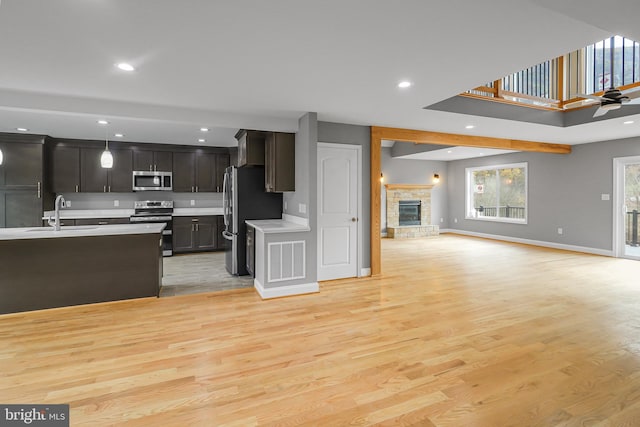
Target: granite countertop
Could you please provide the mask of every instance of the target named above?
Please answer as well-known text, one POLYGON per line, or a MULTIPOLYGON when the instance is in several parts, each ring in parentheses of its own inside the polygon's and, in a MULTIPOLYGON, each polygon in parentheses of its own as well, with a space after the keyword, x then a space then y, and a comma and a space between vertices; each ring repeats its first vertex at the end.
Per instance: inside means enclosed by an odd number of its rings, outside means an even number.
MULTIPOLYGON (((60 209, 60 219, 85 219, 108 218, 127 218, 134 214, 134 209, 60 209)), ((54 216, 55 212, 53 211, 45 211, 42 219, 47 219, 54 216)))
POLYGON ((264 233, 276 233, 299 232, 310 231, 310 227, 306 225, 303 225, 282 219, 269 219, 267 220, 246 220, 245 223, 264 233))
MULTIPOLYGON (((134 214, 134 209, 60 209, 60 219, 87 219, 110 218, 127 218, 134 214)), ((188 208, 174 208, 173 216, 202 216, 223 215, 223 208, 204 208, 190 207, 188 208)), ((47 219, 54 216, 55 211, 44 211, 43 220, 47 219)))
POLYGON ((165 223, 153 223, 149 224, 121 224, 103 225, 71 226, 63 226, 60 231, 54 231, 52 227, 7 228, 0 229, 0 240, 20 240, 33 239, 54 238, 106 236, 136 234, 146 234, 161 233, 165 227, 165 223))

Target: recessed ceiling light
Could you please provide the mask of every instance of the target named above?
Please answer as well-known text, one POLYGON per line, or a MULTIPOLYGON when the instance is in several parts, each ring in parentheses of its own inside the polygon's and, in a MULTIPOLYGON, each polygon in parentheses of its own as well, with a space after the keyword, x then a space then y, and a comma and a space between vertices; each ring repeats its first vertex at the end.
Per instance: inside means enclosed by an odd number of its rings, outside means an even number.
POLYGON ((205 127, 201 127, 200 130, 202 132, 208 132, 209 130, 209 128, 205 127))
POLYGON ((448 150, 447 153, 450 154, 452 153, 452 150, 448 150))
POLYGON ((115 137, 122 138, 124 135, 120 133, 118 133, 114 134, 115 137))
POLYGON ((106 125, 110 123, 106 120, 98 120, 97 123, 101 125, 106 125))
POLYGON ((202 143, 205 142, 205 139, 198 139, 198 142, 202 143))
POLYGON ((628 120, 630 121, 625 121, 622 123, 626 125, 630 124, 632 124, 635 122, 632 120, 628 120))
POLYGON ((466 124, 465 129, 471 129, 475 128, 475 125, 467 125, 466 124))
POLYGON ((117 68, 118 68, 121 70, 130 72, 135 70, 135 66, 134 68, 131 64, 126 63, 122 62, 124 63, 120 63, 116 64, 117 68))
POLYGON ((485 154, 482 152, 480 152, 479 155, 482 156, 485 154))
POLYGON ((18 131, 22 132, 26 132, 29 130, 26 128, 19 127, 15 129, 18 131))
POLYGON ((402 81, 398 83, 398 87, 401 88, 408 88, 412 86, 412 83, 409 81, 402 81))

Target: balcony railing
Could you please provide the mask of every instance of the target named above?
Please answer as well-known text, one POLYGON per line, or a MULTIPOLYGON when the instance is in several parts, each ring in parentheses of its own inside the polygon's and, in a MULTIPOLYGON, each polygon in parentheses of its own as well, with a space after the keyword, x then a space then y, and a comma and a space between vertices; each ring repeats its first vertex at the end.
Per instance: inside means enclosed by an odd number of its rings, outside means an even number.
POLYGON ((630 212, 627 212, 626 219, 626 225, 625 229, 626 233, 626 245, 634 246, 635 247, 640 246, 639 242, 638 223, 638 210, 634 210, 630 212))
POLYGON ((478 217, 508 218, 519 219, 525 219, 525 207, 516 207, 507 205, 507 206, 497 206, 490 207, 480 206, 475 208, 478 217))
POLYGON ((462 95, 538 108, 553 110, 564 110, 593 104, 593 101, 582 98, 578 94, 592 94, 601 95, 613 85, 622 90, 640 86, 640 43, 616 35, 613 40, 607 39, 551 60, 546 61, 463 93, 462 95), (612 68, 610 57, 612 48, 614 55, 614 63, 612 68))

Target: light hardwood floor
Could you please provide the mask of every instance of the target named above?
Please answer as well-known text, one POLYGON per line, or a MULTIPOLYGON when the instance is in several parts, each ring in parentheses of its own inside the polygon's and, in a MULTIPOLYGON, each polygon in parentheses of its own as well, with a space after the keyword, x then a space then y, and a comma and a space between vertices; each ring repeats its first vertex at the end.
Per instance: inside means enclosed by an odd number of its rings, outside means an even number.
POLYGON ((295 426, 387 425, 392 426, 640 426, 640 262, 586 255, 451 235, 423 240, 383 240, 383 278, 340 281, 322 284, 319 294, 262 301, 252 289, 102 304, 0 316, 0 403, 70 403, 72 426, 295 426))

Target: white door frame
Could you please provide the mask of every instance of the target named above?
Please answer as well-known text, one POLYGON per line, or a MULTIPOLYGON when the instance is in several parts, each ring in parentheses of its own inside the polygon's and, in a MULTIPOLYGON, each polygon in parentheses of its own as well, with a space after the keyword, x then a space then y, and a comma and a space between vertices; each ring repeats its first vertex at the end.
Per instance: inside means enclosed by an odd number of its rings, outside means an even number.
MULTIPOLYGON (((318 141, 318 148, 322 147, 329 148, 352 149, 356 151, 357 157, 357 171, 356 175, 357 201, 357 245, 356 249, 357 253, 357 273, 358 277, 369 276, 362 270, 363 243, 362 218, 362 146, 354 144, 328 143, 318 141)), ((318 226, 317 235, 318 246, 317 253, 317 266, 321 265, 321 252, 319 247, 321 240, 320 232, 322 232, 318 226)), ((320 206, 319 178, 320 173, 317 170, 316 183, 316 207, 320 206)))
POLYGON ((625 222, 623 218, 626 213, 624 202, 625 180, 624 175, 625 169, 625 165, 630 164, 640 163, 640 156, 629 156, 625 157, 613 158, 613 189, 614 193, 613 198, 613 253, 615 257, 621 258, 638 259, 634 257, 625 256, 625 241, 624 234, 625 222))

